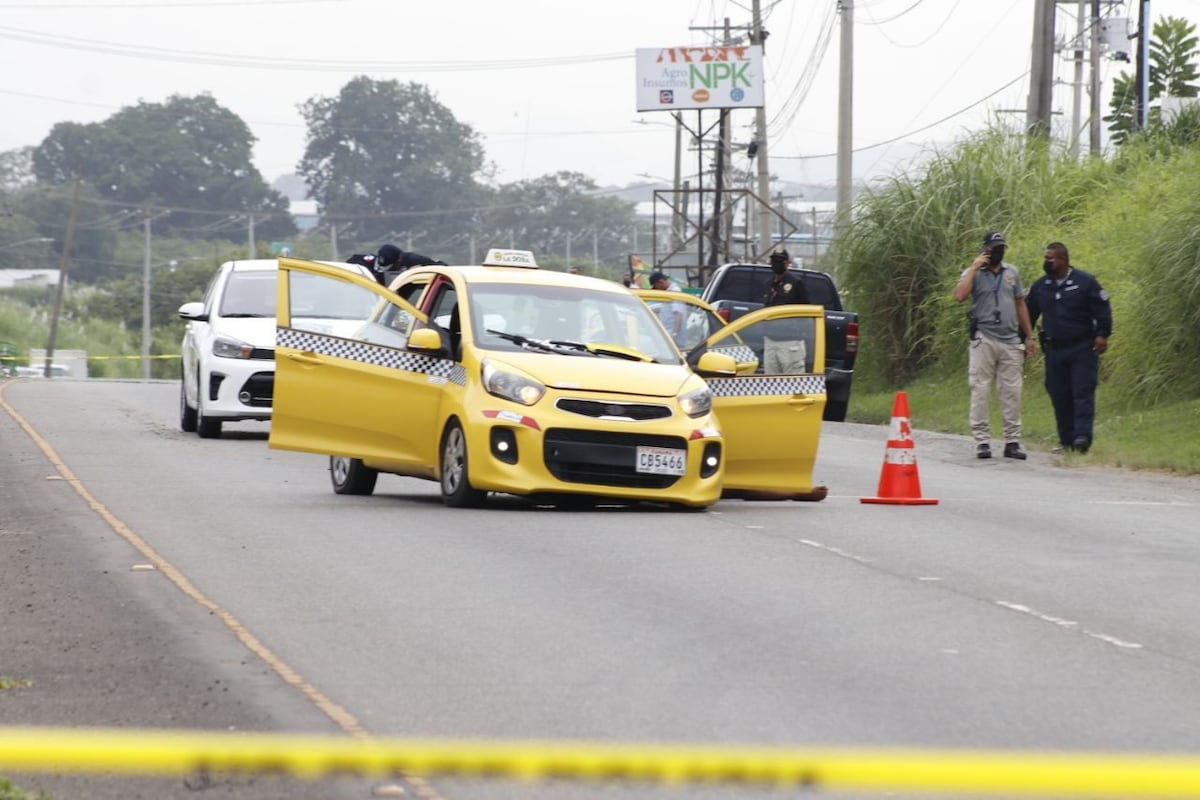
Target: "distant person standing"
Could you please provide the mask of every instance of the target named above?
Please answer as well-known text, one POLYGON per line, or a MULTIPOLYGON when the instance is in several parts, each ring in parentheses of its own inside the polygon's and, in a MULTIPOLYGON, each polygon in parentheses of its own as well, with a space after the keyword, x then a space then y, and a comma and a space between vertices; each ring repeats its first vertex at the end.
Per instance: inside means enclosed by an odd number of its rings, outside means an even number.
POLYGON ((970 298, 969 323, 969 371, 970 399, 969 423, 976 446, 976 457, 982 459, 991 458, 989 408, 992 385, 996 386, 1003 428, 1004 457, 1024 461, 1027 455, 1020 447, 1021 425, 1021 402, 1024 358, 1033 354, 1032 327, 1019 274, 1015 267, 1003 261, 1007 246, 1004 235, 995 231, 985 234, 983 250, 964 271, 953 292, 954 299, 960 303, 970 298))
POLYGON ((1043 267, 1046 276, 1034 282, 1028 295, 1028 309, 1032 325, 1043 320, 1039 337, 1045 356, 1045 386, 1054 410, 1060 444, 1065 450, 1087 453, 1092 444, 1096 389, 1099 375, 1099 355, 1106 352, 1113 325, 1109 296, 1094 276, 1071 265, 1067 247, 1058 241, 1046 246, 1043 267))
MULTIPOLYGON (((656 304, 655 310, 667 331, 677 343, 683 341, 684 328, 686 313, 685 305, 680 301, 668 301, 656 304)), ((650 288, 661 291, 682 292, 681 287, 661 271, 654 271, 649 277, 650 288)))
POLYGON ((763 301, 765 306, 788 304, 808 304, 809 300, 803 281, 793 276, 788 272, 792 264, 789 253, 785 250, 772 252, 769 259, 772 273, 772 277, 764 288, 763 301))
MULTIPOLYGON (((810 302, 803 281, 789 272, 792 264, 788 251, 780 250, 771 253, 769 259, 772 275, 763 290, 763 305, 770 306, 792 304, 806 304, 810 302)), ((807 371, 807 345, 802 339, 771 337, 764 334, 762 374, 801 374, 807 371)), ((788 331, 782 331, 786 337, 788 331)))

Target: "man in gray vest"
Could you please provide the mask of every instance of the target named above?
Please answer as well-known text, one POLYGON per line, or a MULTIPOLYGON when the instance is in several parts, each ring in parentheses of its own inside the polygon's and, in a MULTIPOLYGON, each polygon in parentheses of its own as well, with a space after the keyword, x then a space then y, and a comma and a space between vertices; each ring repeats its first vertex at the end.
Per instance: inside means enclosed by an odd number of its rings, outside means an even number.
POLYGON ((969 383, 971 392, 969 420, 978 459, 991 458, 989 408, 992 385, 996 386, 1003 428, 1004 457, 1025 461, 1026 455, 1020 446, 1021 426, 1020 410, 1024 359, 1034 353, 1032 327, 1019 274, 1015 267, 1002 261, 1007 247, 1002 233, 990 232, 985 235, 983 250, 964 271, 953 292, 954 299, 960 303, 970 298, 969 325, 969 383))

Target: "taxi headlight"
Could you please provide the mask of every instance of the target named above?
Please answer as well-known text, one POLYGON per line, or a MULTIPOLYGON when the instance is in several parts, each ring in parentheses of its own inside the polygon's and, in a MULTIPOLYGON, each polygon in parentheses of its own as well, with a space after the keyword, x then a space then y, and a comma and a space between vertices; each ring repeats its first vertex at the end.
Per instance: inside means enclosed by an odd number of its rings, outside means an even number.
POLYGON ((221 337, 214 340, 212 346, 213 355, 226 358, 249 359, 253 351, 253 346, 235 339, 225 337, 221 337))
POLYGON ((697 418, 708 414, 712 407, 712 394, 706 385, 687 392, 679 396, 678 401, 682 410, 690 417, 697 418))
POLYGON ((531 406, 538 402, 545 393, 546 386, 530 377, 511 370, 499 367, 489 360, 485 360, 482 366, 482 379, 484 388, 489 394, 527 406, 531 406))

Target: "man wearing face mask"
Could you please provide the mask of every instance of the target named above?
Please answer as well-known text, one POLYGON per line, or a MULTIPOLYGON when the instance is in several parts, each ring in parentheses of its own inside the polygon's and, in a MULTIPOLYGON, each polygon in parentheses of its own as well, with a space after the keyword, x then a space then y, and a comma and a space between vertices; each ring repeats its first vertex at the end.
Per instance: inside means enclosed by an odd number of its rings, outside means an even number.
MULTIPOLYGON (((775 332, 775 336, 764 335, 763 374, 803 374, 809 371, 807 365, 807 346, 805 341, 789 337, 786 324, 767 323, 766 331, 775 332)), ((802 280, 799 276, 792 275, 789 270, 792 264, 789 253, 785 250, 771 252, 769 261, 773 275, 764 290, 763 301, 765 306, 792 304, 806 304, 810 302, 802 280)))
POLYGON ((771 252, 769 261, 773 276, 764 289, 763 302, 766 306, 788 304, 808 304, 809 300, 802 280, 790 274, 789 269, 792 264, 789 253, 785 250, 771 252))
POLYGON ((954 299, 960 303, 970 298, 969 382, 971 393, 969 423, 976 446, 976 457, 982 459, 991 459, 989 409, 990 394, 994 382, 1000 406, 1004 441, 1003 457, 1025 461, 1026 453, 1020 448, 1021 422, 1020 410, 1024 359, 1036 351, 1032 339, 1032 327, 1019 274, 1015 267, 1003 261, 1007 241, 999 231, 985 234, 983 250, 964 271, 953 292, 954 299))
POLYGON ((1039 335, 1045 354, 1045 386, 1054 410, 1061 448, 1086 454, 1092 444, 1095 409, 1095 393, 1098 383, 1099 355, 1106 351, 1113 324, 1109 296, 1094 276, 1071 266, 1067 247, 1058 241, 1046 246, 1043 267, 1046 275, 1031 286, 1028 301, 1028 309, 1032 324, 1042 319, 1042 328, 1039 335))

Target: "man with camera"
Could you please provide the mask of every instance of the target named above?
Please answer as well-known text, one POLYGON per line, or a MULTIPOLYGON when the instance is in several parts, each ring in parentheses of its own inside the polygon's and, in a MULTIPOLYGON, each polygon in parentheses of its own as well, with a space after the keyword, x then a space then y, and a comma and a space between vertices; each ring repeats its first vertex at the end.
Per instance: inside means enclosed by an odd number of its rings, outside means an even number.
POLYGON ((1017 268, 1003 261, 1007 245, 1002 233, 990 232, 985 235, 983 250, 964 271, 953 292, 954 299, 960 303, 970 298, 971 306, 968 313, 970 336, 969 350, 970 426, 976 445, 976 457, 982 459, 991 459, 989 409, 991 389, 995 383, 1002 420, 1004 444, 1003 457, 1024 461, 1027 455, 1020 447, 1021 425, 1020 410, 1024 359, 1035 352, 1030 318, 1025 301, 1025 295, 1017 268))

